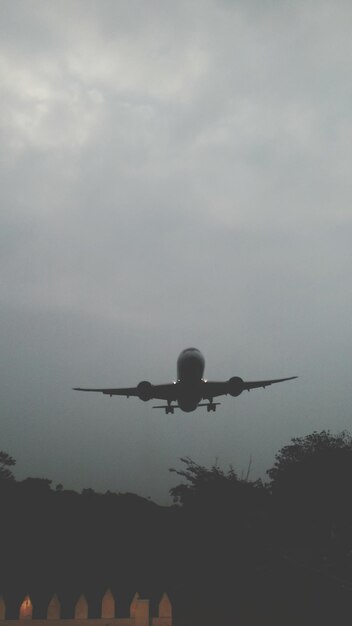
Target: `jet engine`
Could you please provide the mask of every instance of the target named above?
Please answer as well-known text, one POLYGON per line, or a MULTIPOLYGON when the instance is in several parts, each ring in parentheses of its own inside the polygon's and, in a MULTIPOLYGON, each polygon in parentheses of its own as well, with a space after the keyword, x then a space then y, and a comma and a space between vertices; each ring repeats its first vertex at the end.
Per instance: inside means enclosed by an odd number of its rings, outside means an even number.
POLYGON ((141 400, 146 401, 150 400, 153 396, 152 385, 149 381, 141 381, 137 386, 137 390, 138 396, 141 400))
POLYGON ((244 389, 244 382, 242 378, 238 377, 231 377, 228 382, 229 388, 229 392, 231 396, 235 397, 241 394, 244 389))

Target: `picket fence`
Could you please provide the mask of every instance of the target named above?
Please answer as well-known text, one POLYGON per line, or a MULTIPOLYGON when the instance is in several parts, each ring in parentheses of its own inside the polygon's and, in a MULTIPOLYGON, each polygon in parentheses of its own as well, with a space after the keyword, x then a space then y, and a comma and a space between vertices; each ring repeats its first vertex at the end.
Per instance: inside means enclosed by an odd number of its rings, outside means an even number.
POLYGON ((142 599, 136 592, 130 605, 130 616, 126 618, 118 617, 118 611, 116 607, 115 599, 111 591, 107 590, 102 599, 100 618, 89 618, 89 608, 87 600, 83 593, 76 602, 73 619, 62 619, 60 602, 58 597, 55 593, 48 605, 46 619, 33 619, 33 605, 29 594, 24 598, 19 608, 19 619, 6 620, 6 605, 4 599, 0 596, 0 626, 24 626, 24 622, 31 621, 32 626, 48 626, 47 621, 50 621, 50 626, 172 626, 172 607, 168 595, 164 593, 159 603, 157 617, 150 617, 150 603, 148 599, 142 599))

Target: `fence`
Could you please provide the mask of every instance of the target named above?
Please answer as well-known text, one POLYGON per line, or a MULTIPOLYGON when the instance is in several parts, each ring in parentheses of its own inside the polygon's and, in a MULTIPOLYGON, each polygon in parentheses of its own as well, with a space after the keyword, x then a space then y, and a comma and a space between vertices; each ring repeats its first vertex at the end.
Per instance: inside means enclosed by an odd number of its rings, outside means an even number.
POLYGON ((48 605, 46 619, 33 619, 33 605, 30 596, 26 596, 20 606, 18 620, 6 620, 6 605, 4 599, 0 596, 0 626, 23 626, 25 621, 31 620, 33 626, 48 626, 47 621, 50 621, 50 626, 166 626, 172 626, 172 607, 168 595, 164 593, 158 605, 158 617, 150 617, 150 611, 149 600, 140 598, 138 593, 135 594, 130 605, 130 616, 126 618, 117 617, 118 612, 116 606, 115 599, 111 591, 107 590, 102 599, 100 618, 88 618, 89 610, 88 603, 83 593, 76 602, 73 619, 61 619, 61 605, 58 597, 55 593, 48 605))

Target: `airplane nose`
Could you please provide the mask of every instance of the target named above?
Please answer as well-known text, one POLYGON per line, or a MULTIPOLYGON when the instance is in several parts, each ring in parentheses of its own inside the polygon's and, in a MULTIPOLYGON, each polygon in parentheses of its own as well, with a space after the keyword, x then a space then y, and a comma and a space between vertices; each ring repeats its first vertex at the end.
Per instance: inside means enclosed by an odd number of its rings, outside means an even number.
POLYGON ((188 357, 187 361, 184 364, 184 373, 187 375, 194 374, 198 376, 201 369, 201 367, 198 359, 197 358, 192 356, 193 357, 188 357))

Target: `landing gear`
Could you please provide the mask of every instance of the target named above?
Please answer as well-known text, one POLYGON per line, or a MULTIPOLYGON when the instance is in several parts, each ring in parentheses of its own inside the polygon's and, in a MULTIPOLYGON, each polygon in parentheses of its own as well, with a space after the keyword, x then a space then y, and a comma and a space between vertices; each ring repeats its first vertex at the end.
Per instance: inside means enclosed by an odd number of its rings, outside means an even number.
POLYGON ((167 402, 167 406, 163 407, 165 408, 165 414, 170 414, 168 413, 174 414, 174 408, 171 404, 171 402, 169 399, 167 402))
POLYGON ((211 399, 209 402, 209 404, 207 404, 207 412, 211 412, 211 411, 215 412, 216 410, 216 408, 217 404, 213 403, 211 399))

